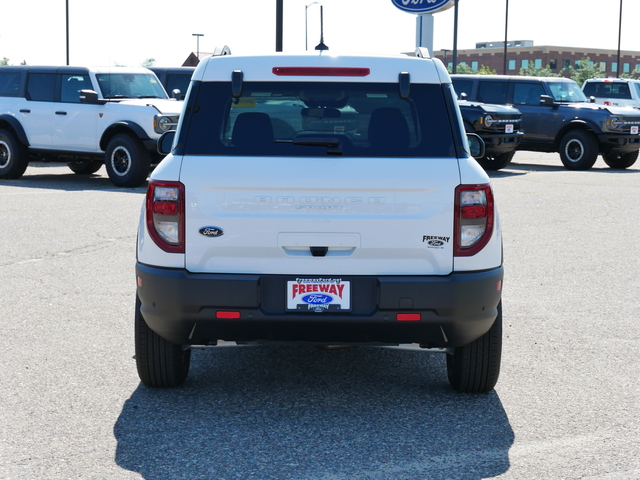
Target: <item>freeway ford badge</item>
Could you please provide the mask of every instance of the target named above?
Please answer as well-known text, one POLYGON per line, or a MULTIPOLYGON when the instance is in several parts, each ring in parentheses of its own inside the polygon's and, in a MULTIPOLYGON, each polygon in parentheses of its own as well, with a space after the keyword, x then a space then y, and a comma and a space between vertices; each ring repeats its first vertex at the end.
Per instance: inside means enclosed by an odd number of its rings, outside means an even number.
POLYGON ((287 282, 287 310, 292 311, 339 312, 350 311, 350 282, 337 278, 299 278, 287 282))

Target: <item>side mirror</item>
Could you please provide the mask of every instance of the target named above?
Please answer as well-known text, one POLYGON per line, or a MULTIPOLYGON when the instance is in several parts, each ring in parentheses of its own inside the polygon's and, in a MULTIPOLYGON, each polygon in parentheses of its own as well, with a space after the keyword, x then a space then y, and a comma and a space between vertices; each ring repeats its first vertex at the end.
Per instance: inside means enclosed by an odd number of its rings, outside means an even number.
POLYGON ((471 156, 477 159, 484 157, 485 153, 485 143, 477 134, 473 133, 468 133, 467 136, 471 156))
POLYGON ((466 101, 467 99, 467 94, 464 92, 463 92, 459 95, 459 99, 463 101, 466 101))
POLYGON ((588 99, 588 103, 596 104, 594 103, 596 103, 596 97, 592 96, 591 95, 588 99))
POLYGON ((173 98, 179 100, 181 99, 181 91, 178 89, 173 89, 171 93, 171 98, 173 98))
POLYGON ((162 155, 168 155, 172 150, 173 143, 175 138, 176 130, 172 130, 167 132, 166 132, 158 139, 157 148, 158 153, 162 155))
POLYGON ((540 104, 543 105, 547 105, 551 106, 554 105, 554 101, 552 97, 547 95, 541 95, 540 98, 540 104))
POLYGON ((80 103, 97 104, 102 104, 106 103, 106 102, 98 98, 98 93, 92 90, 80 90, 80 103))

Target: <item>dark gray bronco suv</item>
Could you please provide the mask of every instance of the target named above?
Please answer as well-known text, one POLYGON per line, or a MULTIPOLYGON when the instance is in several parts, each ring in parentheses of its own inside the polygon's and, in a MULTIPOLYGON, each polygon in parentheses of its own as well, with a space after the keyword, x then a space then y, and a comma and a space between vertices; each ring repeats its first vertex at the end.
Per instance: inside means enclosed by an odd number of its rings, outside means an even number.
POLYGON ((558 152, 565 167, 571 170, 586 170, 592 167, 600 153, 609 167, 619 169, 629 168, 637 160, 640 147, 640 111, 626 108, 598 105, 589 102, 577 84, 570 79, 555 77, 538 77, 486 75, 453 75, 452 79, 457 95, 466 94, 467 100, 514 106, 522 113, 522 128, 524 136, 517 149, 544 152, 558 152))

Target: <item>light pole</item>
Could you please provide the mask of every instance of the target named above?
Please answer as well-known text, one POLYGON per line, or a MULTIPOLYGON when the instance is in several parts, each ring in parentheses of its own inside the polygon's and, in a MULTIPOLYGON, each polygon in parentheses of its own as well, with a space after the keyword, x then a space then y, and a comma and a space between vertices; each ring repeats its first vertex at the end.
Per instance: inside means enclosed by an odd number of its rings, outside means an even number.
POLYGON ((508 63, 507 59, 508 37, 508 18, 509 0, 506 0, 505 26, 504 52, 503 55, 503 75, 507 75, 507 69, 508 63))
POLYGON ((199 41, 200 37, 204 36, 204 34, 195 34, 195 33, 191 35, 194 36, 197 38, 197 45, 196 56, 199 62, 199 41))
POLYGON ((622 10, 623 0, 620 0, 619 24, 618 46, 617 51, 617 77, 620 78, 620 72, 621 68, 620 64, 621 58, 621 37, 622 15, 622 10))
POLYGON ((305 50, 308 50, 308 24, 307 11, 309 7, 315 4, 319 4, 319 2, 315 1, 305 6, 305 50))
POLYGON ((70 62, 69 51, 69 5, 68 0, 66 0, 66 65, 68 66, 70 62))

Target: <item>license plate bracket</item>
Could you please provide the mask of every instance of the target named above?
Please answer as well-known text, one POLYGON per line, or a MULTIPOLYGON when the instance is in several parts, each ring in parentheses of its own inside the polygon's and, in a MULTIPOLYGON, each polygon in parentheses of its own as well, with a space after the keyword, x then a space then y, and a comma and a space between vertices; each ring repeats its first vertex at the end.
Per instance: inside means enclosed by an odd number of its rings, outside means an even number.
POLYGON ((313 278, 297 278, 294 280, 288 280, 286 290, 287 297, 286 302, 286 311, 326 313, 347 312, 351 311, 351 282, 338 278, 333 277, 313 278))

